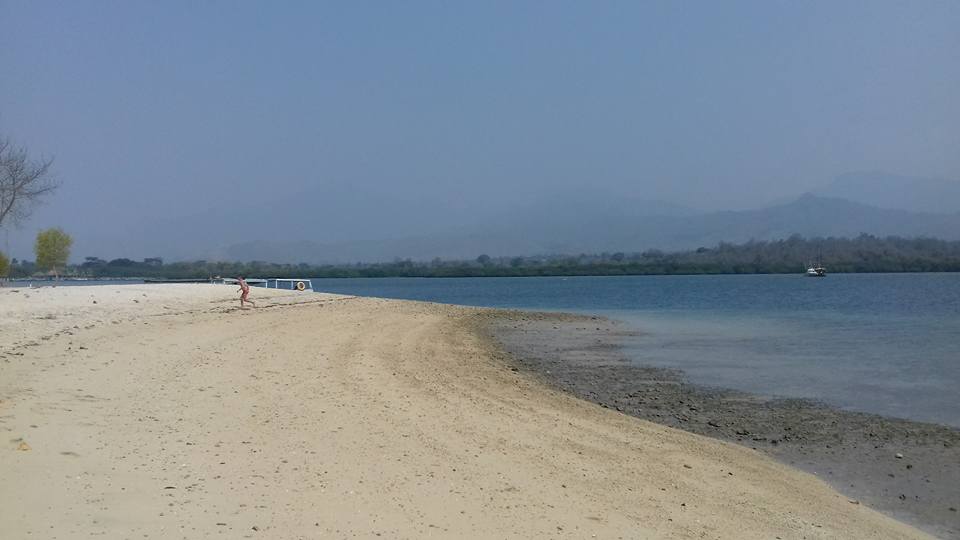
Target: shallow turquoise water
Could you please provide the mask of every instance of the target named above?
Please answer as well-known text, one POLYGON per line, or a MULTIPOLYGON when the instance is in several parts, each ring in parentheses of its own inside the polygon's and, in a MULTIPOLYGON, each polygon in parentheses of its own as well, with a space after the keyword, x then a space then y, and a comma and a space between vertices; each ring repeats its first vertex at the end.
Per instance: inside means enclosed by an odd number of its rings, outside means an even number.
POLYGON ((960 426, 960 274, 844 274, 820 279, 789 275, 578 277, 562 278, 344 279, 314 279, 314 288, 319 291, 493 307, 572 311, 604 315, 625 321, 643 333, 628 344, 628 353, 638 363, 683 369, 693 382, 775 396, 814 398, 848 409, 960 426))

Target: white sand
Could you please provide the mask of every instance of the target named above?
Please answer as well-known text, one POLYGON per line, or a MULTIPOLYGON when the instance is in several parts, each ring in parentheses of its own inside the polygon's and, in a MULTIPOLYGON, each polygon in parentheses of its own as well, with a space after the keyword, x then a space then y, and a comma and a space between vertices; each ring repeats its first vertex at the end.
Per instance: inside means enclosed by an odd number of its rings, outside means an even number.
POLYGON ((252 289, 262 308, 239 311, 233 287, 208 285, 133 285, 0 290, 0 507, 0 538, 346 538, 594 538, 923 538, 923 534, 842 497, 814 477, 777 464, 754 451, 651 424, 556 393, 509 370, 499 353, 469 328, 468 320, 477 310, 419 303, 252 289))

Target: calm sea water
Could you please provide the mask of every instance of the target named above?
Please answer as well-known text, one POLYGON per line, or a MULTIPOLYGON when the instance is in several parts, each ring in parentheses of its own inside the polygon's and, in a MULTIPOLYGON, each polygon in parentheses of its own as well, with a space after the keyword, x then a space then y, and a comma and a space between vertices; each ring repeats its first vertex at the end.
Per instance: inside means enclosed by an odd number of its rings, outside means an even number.
POLYGON ((960 274, 846 274, 819 279, 790 275, 758 276, 661 276, 538 278, 392 279, 314 279, 313 286, 319 291, 479 306, 564 311, 600 314, 627 322, 643 333, 628 344, 628 353, 637 363, 683 369, 693 382, 772 396, 813 398, 847 409, 960 426, 960 274))

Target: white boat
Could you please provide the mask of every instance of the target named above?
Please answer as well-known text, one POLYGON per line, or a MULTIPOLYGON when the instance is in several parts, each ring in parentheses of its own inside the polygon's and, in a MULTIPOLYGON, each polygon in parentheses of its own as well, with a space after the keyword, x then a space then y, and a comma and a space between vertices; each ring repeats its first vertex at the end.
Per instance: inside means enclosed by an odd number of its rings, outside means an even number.
POLYGON ((822 254, 818 254, 818 259, 815 265, 809 263, 805 275, 808 277, 826 277, 826 270, 822 263, 822 254))

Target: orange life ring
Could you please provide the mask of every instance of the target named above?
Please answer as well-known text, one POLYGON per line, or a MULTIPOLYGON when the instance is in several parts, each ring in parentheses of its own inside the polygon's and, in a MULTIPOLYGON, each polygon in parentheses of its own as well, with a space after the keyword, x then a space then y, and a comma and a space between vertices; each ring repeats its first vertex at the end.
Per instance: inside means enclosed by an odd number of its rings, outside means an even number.
POLYGON ((300 281, 298 281, 295 286, 298 291, 303 291, 305 290, 305 286, 304 282, 300 281))

